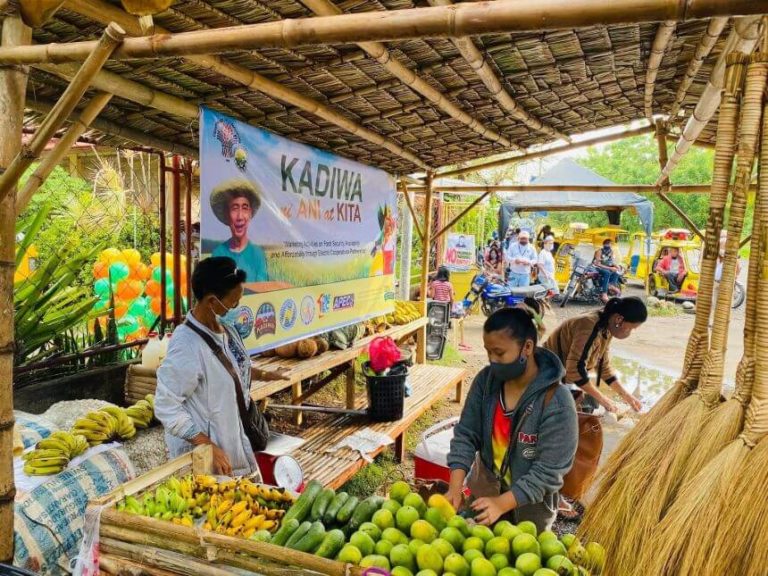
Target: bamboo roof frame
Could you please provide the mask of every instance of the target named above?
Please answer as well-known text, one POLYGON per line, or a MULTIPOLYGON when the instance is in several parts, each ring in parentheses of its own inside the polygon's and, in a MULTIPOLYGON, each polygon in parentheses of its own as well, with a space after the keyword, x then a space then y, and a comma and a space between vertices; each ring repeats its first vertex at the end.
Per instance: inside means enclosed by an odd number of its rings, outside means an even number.
POLYGON ((653 96, 656 78, 665 52, 670 41, 675 31, 677 24, 675 21, 665 21, 660 23, 653 43, 647 65, 644 101, 644 109, 646 117, 651 121, 653 117, 653 96))

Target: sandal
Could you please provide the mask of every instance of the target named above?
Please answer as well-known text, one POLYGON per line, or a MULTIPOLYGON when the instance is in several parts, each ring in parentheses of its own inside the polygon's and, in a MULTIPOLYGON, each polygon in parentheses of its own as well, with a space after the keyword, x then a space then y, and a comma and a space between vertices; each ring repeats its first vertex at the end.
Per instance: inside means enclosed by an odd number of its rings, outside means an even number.
POLYGON ((561 496, 558 507, 558 517, 564 520, 572 522, 580 522, 582 518, 582 513, 577 510, 575 505, 573 505, 561 496))
POLYGON ((464 344, 459 344, 458 349, 464 351, 472 351, 472 347, 469 346, 464 344))

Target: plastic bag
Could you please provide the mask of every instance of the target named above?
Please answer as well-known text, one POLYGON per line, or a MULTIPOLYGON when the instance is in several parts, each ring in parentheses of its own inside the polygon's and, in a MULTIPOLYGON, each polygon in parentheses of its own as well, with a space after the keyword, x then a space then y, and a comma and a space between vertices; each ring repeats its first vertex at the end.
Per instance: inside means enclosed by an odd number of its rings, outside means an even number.
POLYGON ((369 345, 369 360, 370 366, 377 374, 381 374, 399 362, 401 358, 401 351, 395 342, 390 337, 376 337, 369 345))
POLYGON ((99 565, 99 541, 100 519, 101 513, 104 507, 100 506, 98 507, 90 507, 86 509, 83 533, 83 540, 77 557, 74 559, 73 576, 97 576, 100 574, 99 565))

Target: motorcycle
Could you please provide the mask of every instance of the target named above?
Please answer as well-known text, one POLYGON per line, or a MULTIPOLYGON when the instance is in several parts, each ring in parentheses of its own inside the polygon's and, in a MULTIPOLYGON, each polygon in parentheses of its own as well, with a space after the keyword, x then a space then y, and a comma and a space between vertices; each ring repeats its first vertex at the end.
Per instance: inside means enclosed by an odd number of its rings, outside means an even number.
MULTIPOLYGON (((602 280, 598 269, 586 260, 580 259, 576 259, 573 268, 571 276, 561 296, 560 307, 563 308, 571 300, 577 299, 580 301, 588 303, 596 303, 600 302, 602 280)), ((619 285, 626 283, 621 272, 619 274, 619 285)), ((613 286, 618 291, 620 296, 620 286, 613 286)))
POLYGON ((468 312, 479 304, 480 308, 485 316, 489 316, 499 309, 516 306, 524 301, 528 296, 542 302, 547 296, 548 292, 547 288, 541 285, 534 285, 527 287, 512 287, 507 284, 498 276, 483 272, 476 275, 473 279, 469 290, 464 298, 464 307, 468 312))

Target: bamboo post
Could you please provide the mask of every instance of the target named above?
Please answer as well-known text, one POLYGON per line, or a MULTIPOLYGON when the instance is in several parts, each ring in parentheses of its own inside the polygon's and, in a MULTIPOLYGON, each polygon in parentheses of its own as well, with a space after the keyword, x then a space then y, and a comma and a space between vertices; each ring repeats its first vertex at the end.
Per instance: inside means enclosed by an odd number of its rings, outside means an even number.
POLYGON ((79 71, 52 110, 46 117, 37 130, 34 137, 29 145, 24 147, 16 156, 6 171, 0 177, 0 200, 4 199, 23 173, 42 152, 49 141, 61 125, 70 115, 88 88, 93 77, 101 68, 109 57, 120 43, 125 34, 122 28, 113 22, 105 30, 102 36, 95 44, 79 71))
POLYGON ((160 283, 161 287, 160 302, 160 333, 162 338, 165 333, 166 324, 167 292, 166 294, 167 282, 166 274, 167 266, 166 258, 167 248, 167 203, 166 192, 167 180, 166 175, 167 169, 165 155, 162 153, 158 153, 159 159, 159 172, 160 184, 159 196, 160 258, 161 278, 160 283))
POLYGON ((445 232, 449 231, 452 227, 472 210, 476 206, 491 194, 494 192, 488 191, 479 196, 443 227, 435 233, 434 240, 436 240, 442 236, 445 232))
POLYGON ((676 28, 676 22, 670 20, 659 23, 657 31, 651 48, 651 52, 646 67, 645 91, 644 96, 644 111, 647 118, 652 121, 653 111, 653 96, 657 75, 663 59, 664 54, 676 28))
POLYGON ((405 198, 407 206, 409 210, 413 221, 413 225, 416 229, 419 238, 423 241, 424 237, 424 233, 422 230, 415 212, 409 190, 408 191, 407 185, 403 180, 402 184, 402 188, 403 194, 405 198))
POLYGON ((181 305, 181 261, 180 238, 181 210, 181 165, 179 155, 174 155, 172 161, 173 170, 172 177, 172 218, 173 222, 172 235, 172 251, 173 259, 172 274, 174 291, 173 289, 173 317, 174 327, 180 325, 182 316, 181 305))
POLYGON ((657 194, 661 200, 667 204, 684 222, 701 240, 704 240, 704 234, 679 206, 677 206, 667 194, 663 190, 658 190, 657 194))
MULTIPOLYGON (((400 268, 399 289, 400 299, 406 301, 410 300, 413 231, 416 222, 410 209, 403 210, 403 214, 400 229, 400 268)), ((402 181, 402 191, 407 203, 410 200, 406 182, 402 181)))
POLYGON ((23 189, 18 193, 16 210, 19 215, 27 206, 35 193, 42 185, 53 170, 61 161, 77 140, 88 128, 96 117, 111 100, 113 94, 101 92, 94 97, 75 120, 53 149, 47 155, 27 181, 23 189))
POLYGON ((187 310, 191 310, 192 306, 192 288, 191 284, 192 274, 192 244, 193 240, 192 229, 192 204, 193 182, 193 167, 191 159, 187 159, 185 163, 185 180, 186 186, 185 207, 184 211, 185 215, 186 245, 185 249, 186 263, 185 271, 186 275, 187 295, 187 310))
MULTIPOLYGON (((423 304, 424 313, 426 314, 427 290, 429 269, 431 242, 431 234, 433 214, 432 206, 433 188, 433 172, 427 172, 426 187, 424 233, 422 240, 422 262, 420 276, 420 298, 423 304)), ((420 328, 417 334, 417 363, 426 363, 426 341, 427 333, 426 326, 420 328)))
MULTIPOLYGON (((12 187, 0 203, 0 311, 0 411, 0 562, 10 563, 14 553, 14 501, 15 491, 13 465, 12 435, 14 422, 13 405, 13 374, 14 354, 13 281, 15 262, 15 191, 12 187)), ((0 68, 0 135, 0 170, 9 165, 20 149, 26 87, 28 74, 24 68, 0 68)), ((31 30, 25 26, 19 16, 15 14, 2 20, 1 46, 16 46, 29 43, 31 39, 31 30)))

